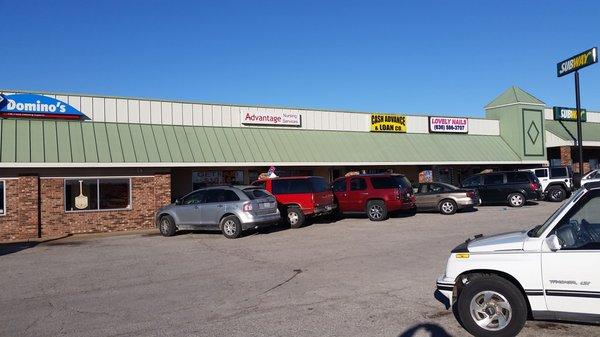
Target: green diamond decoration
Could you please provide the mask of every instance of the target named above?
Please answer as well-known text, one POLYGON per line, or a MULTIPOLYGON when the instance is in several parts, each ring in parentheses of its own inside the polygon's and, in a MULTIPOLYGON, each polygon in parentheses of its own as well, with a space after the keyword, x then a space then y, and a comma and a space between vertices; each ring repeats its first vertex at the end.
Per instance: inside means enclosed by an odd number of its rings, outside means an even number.
POLYGON ((532 121, 528 129, 527 133, 532 143, 534 144, 536 143, 539 136, 540 132, 538 128, 534 122, 532 121))

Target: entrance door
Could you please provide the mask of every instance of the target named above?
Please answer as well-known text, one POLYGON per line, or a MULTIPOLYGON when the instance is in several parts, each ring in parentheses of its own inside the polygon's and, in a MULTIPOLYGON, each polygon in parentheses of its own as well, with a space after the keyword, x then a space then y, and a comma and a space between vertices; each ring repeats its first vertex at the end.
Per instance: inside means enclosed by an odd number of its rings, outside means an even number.
POLYGON ((557 311, 579 313, 600 314, 600 274, 597 269, 600 264, 600 191, 596 190, 588 193, 578 204, 569 211, 555 228, 551 234, 556 234, 561 242, 562 248, 555 252, 544 250, 542 254, 542 272, 547 306, 549 311, 557 311))

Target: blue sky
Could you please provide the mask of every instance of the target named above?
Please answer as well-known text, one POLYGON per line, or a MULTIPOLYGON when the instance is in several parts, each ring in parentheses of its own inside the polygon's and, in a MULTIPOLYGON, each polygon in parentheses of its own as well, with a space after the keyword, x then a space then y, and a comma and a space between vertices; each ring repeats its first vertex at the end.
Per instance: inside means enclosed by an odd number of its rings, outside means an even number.
MULTIPOLYGON (((482 116, 484 105, 509 86, 517 85, 551 105, 574 106, 574 87, 572 75, 556 78, 556 63, 578 52, 600 44, 600 1, 588 1, 276 1, 16 1, 0 0, 0 31, 3 42, 0 48, 0 88, 99 94, 230 103, 325 108, 363 111, 482 116)), ((600 64, 581 70, 582 106, 591 110, 600 110, 600 64)))

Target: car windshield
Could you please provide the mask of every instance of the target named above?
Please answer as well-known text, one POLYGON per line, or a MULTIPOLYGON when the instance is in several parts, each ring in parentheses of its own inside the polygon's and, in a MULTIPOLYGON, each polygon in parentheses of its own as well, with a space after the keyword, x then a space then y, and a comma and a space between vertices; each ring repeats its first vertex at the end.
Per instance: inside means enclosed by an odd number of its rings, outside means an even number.
POLYGON ((552 224, 562 211, 566 209, 572 201, 576 200, 584 193, 584 189, 582 188, 575 193, 560 206, 543 224, 536 226, 527 232, 529 237, 540 237, 545 230, 552 224))

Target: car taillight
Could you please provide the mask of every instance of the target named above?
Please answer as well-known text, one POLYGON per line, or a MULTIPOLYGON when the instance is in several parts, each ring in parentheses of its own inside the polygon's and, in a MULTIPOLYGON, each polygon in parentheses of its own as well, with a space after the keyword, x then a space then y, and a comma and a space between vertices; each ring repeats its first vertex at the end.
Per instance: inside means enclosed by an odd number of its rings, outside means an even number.
POLYGON ((246 202, 248 203, 243 204, 242 210, 245 212, 249 212, 253 210, 252 204, 250 202, 246 202))
POLYGON ((539 184, 534 182, 535 183, 530 183, 531 190, 534 191, 538 190, 540 186, 539 184))
POLYGON ((475 198, 476 196, 475 192, 473 191, 468 191, 467 194, 467 196, 471 198, 475 198))

